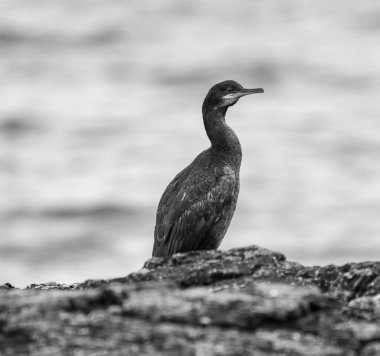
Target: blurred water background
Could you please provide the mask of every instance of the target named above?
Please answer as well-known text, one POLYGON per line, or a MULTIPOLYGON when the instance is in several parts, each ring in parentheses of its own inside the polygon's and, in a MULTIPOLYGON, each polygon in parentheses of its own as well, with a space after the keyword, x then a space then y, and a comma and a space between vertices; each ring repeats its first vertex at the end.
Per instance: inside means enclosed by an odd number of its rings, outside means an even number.
POLYGON ((9 282, 21 287, 33 282, 53 281, 71 283, 86 279, 122 276, 139 268, 151 253, 156 206, 168 182, 202 150, 209 146, 201 118, 201 104, 209 88, 220 80, 233 79, 248 87, 263 87, 266 94, 244 98, 229 110, 227 120, 239 136, 243 149, 240 197, 234 219, 222 245, 223 249, 254 244, 281 251, 290 259, 307 264, 320 264, 379 259, 380 211, 380 2, 345 0, 322 1, 280 0, 251 1, 151 0, 127 1, 99 0, 0 0, 0 283, 9 282))

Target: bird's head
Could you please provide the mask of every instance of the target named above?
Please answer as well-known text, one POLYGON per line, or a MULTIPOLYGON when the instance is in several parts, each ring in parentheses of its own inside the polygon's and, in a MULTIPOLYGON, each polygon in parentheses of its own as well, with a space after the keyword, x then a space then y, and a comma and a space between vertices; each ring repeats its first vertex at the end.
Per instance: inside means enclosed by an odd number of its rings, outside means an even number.
POLYGON ((204 101, 203 106, 204 108, 212 106, 218 108, 223 108, 227 109, 228 107, 233 105, 243 96, 251 94, 259 93, 263 93, 265 91, 261 88, 251 89, 247 89, 243 88, 240 84, 236 82, 231 80, 227 80, 217 84, 212 87, 209 91, 204 101))

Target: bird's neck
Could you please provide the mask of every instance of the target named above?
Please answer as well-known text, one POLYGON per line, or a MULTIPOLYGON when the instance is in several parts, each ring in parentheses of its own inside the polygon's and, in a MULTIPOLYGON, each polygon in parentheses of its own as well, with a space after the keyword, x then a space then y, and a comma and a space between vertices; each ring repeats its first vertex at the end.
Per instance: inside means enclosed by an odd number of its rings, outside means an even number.
POLYGON ((223 108, 207 107, 209 108, 203 110, 203 117, 205 129, 208 136, 211 142, 211 147, 214 151, 225 153, 229 152, 235 154, 241 155, 241 146, 237 136, 233 130, 226 124, 225 118, 227 107, 223 108))

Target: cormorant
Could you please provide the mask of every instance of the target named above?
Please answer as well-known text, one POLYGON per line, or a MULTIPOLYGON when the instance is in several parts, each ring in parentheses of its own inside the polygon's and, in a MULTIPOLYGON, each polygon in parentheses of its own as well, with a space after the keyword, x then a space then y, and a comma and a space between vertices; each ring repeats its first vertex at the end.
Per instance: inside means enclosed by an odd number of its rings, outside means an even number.
POLYGON ((256 93, 264 93, 263 89, 245 89, 238 83, 230 79, 213 86, 205 97, 202 108, 203 119, 206 132, 211 142, 211 147, 199 154, 192 163, 179 173, 170 183, 164 192, 158 205, 154 235, 154 243, 152 255, 159 257, 170 256, 176 253, 194 250, 214 249, 218 248, 227 230, 235 210, 239 191, 239 173, 242 155, 241 146, 237 136, 231 128, 226 124, 225 117, 228 107, 233 105, 243 96, 256 93))

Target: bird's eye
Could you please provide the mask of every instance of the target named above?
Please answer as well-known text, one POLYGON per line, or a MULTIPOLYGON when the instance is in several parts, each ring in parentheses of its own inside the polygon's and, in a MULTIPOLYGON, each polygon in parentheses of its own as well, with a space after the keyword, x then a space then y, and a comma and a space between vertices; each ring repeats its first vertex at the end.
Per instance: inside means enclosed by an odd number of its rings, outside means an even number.
POLYGON ((227 92, 231 92, 232 91, 232 87, 228 87, 226 90, 227 92))

